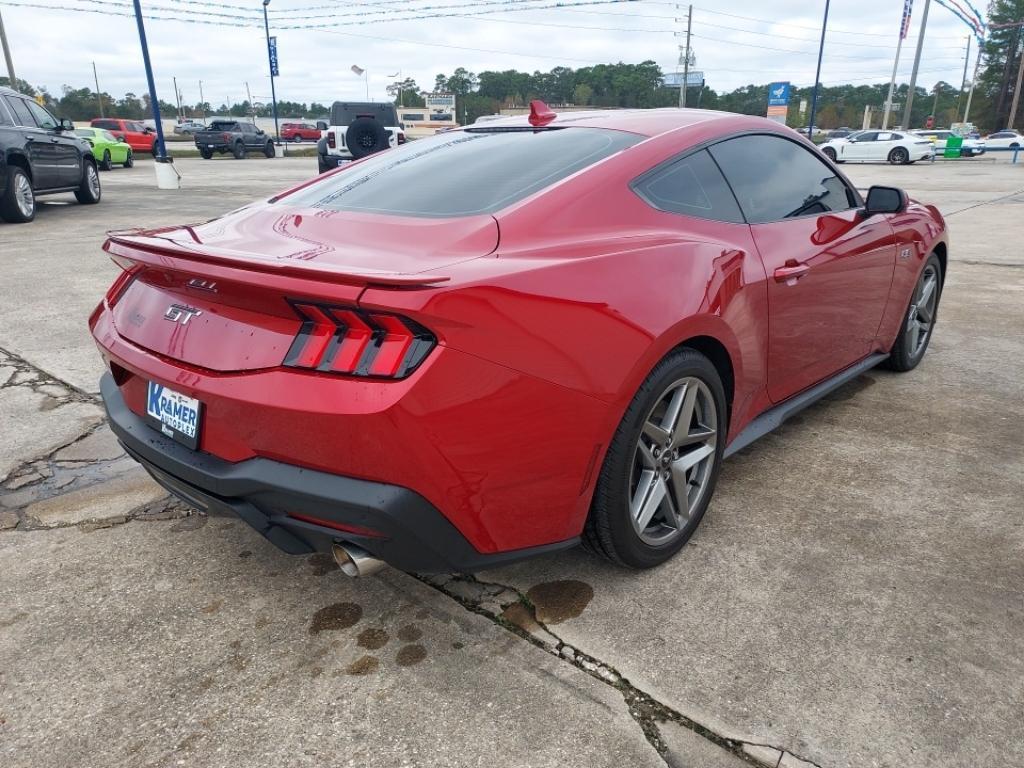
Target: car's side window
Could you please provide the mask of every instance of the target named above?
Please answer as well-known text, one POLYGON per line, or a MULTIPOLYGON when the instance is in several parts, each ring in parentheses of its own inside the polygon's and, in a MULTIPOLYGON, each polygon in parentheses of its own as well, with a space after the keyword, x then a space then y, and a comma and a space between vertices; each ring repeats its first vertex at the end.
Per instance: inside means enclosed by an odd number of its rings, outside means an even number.
POLYGON ((662 211, 733 223, 742 223, 744 219, 738 205, 721 172, 706 150, 702 150, 657 168, 641 177, 634 185, 634 189, 648 204, 662 211))
POLYGON ((879 139, 879 132, 865 132, 857 135, 856 140, 861 143, 875 141, 879 139))
POLYGON ((57 120, 45 109, 34 102, 25 99, 26 105, 32 114, 39 127, 48 130, 52 130, 56 128, 58 124, 57 120))
POLYGON ((0 126, 13 126, 14 124, 13 117, 7 108, 4 100, 0 98, 0 126))
POLYGON ((857 196, 844 180, 810 150, 794 141, 775 135, 748 135, 714 144, 709 150, 728 181, 748 222, 752 224, 772 222, 797 217, 851 209, 857 205, 857 196))
POLYGON ((4 97, 13 114, 16 124, 24 127, 37 128, 38 126, 31 113, 28 109, 24 100, 16 97, 4 97))

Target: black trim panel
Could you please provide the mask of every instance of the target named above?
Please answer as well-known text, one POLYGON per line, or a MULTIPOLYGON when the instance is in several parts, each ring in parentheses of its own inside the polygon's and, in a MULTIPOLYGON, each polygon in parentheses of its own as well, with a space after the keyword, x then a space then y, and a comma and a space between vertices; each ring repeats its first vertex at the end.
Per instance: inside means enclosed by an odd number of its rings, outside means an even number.
POLYGON ((418 493, 403 487, 330 474, 259 457, 232 464, 202 451, 193 451, 158 432, 128 408, 110 373, 103 375, 100 386, 111 429, 129 454, 144 466, 159 484, 191 505, 212 511, 235 513, 281 549, 292 554, 330 550, 333 541, 350 541, 399 569, 423 573, 472 572, 575 546, 579 538, 523 549, 494 553, 480 553, 439 510, 418 493), (367 535, 345 532, 288 517, 288 511, 366 530, 367 535))
POLYGON ((813 404, 836 389, 887 359, 890 355, 883 353, 875 353, 835 375, 777 405, 755 418, 726 448, 723 456, 728 457, 741 450, 778 427, 787 419, 813 404))

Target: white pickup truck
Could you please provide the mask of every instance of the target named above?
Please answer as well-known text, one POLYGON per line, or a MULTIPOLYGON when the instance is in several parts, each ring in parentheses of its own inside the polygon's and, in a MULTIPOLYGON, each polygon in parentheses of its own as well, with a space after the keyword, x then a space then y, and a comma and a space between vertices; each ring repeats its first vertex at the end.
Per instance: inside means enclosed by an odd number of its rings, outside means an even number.
POLYGON ((399 121, 396 108, 393 103, 359 102, 333 102, 329 124, 318 143, 318 163, 320 174, 345 163, 405 143, 406 138, 403 127, 399 121))

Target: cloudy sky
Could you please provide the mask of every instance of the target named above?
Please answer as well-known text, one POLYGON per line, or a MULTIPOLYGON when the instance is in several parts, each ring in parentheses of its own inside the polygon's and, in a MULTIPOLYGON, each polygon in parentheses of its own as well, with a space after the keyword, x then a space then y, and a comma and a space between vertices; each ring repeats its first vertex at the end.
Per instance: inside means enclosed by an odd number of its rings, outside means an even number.
MULTIPOLYGON (((366 98, 366 83, 349 70, 353 63, 367 69, 371 99, 384 99, 389 76, 399 71, 425 87, 433 84, 435 74, 463 66, 473 71, 515 69, 532 71, 618 61, 634 63, 653 58, 667 71, 675 70, 685 27, 686 4, 649 0, 561 0, 562 8, 547 0, 271 0, 271 33, 277 35, 281 74, 277 81, 278 98, 309 102, 366 98)), ((142 0, 155 75, 160 98, 173 102, 173 76, 188 103, 198 102, 200 79, 205 99, 217 106, 226 100, 242 101, 247 81, 255 101, 269 101, 270 88, 260 0, 142 0)), ((63 85, 92 86, 92 62, 96 62, 102 89, 116 96, 146 91, 138 36, 128 0, 0 0, 17 76, 58 94, 63 85)), ((772 80, 789 80, 801 86, 813 82, 824 0, 765 0, 759 3, 719 3, 704 0, 694 6, 692 47, 709 86, 719 91, 772 80)), ((822 77, 825 83, 889 81, 902 11, 902 0, 832 0, 822 77)), ((968 28, 947 9, 931 3, 918 85, 929 87, 939 79, 960 85, 968 28)), ((915 0, 910 37, 904 43, 899 72, 908 81, 925 0, 915 0)))

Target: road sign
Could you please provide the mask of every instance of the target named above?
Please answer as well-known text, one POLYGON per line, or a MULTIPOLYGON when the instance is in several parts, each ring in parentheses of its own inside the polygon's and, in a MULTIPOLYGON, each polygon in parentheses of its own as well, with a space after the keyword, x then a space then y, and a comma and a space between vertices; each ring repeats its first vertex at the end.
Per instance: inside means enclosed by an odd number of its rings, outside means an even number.
POLYGON ((271 76, 275 77, 279 76, 277 47, 276 42, 276 36, 269 37, 268 42, 271 76))
MULTIPOLYGON (((675 72, 677 73, 667 73, 663 75, 662 82, 663 86, 670 88, 680 88, 683 81, 683 73, 675 72)), ((692 70, 687 73, 686 80, 687 87, 698 87, 704 85, 704 71, 692 70)))

